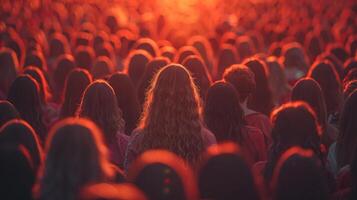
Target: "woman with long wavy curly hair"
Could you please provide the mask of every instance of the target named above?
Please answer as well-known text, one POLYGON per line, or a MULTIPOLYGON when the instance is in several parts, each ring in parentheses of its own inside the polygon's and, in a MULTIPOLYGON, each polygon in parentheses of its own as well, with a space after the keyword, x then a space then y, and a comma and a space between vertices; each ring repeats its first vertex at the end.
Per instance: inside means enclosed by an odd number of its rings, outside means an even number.
POLYGON ((214 135, 202 126, 201 119, 201 109, 199 95, 197 89, 189 72, 182 65, 176 64, 170 64, 161 69, 155 76, 147 93, 144 109, 139 126, 133 133, 129 142, 125 162, 126 169, 130 163, 141 153, 149 149, 165 149, 175 153, 193 165, 200 159, 201 152, 207 147, 217 142, 214 135))

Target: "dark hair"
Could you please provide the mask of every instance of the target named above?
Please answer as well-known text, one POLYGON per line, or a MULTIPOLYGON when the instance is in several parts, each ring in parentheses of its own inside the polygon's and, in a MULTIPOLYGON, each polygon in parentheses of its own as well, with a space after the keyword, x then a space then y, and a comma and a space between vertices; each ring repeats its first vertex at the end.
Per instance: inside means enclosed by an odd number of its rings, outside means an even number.
POLYGON ((240 102, 242 102, 246 100, 255 90, 256 89, 255 76, 254 74, 247 66, 238 64, 234 64, 225 70, 223 76, 224 81, 231 83, 234 86, 238 93, 240 102))
POLYGON ((343 63, 347 60, 349 56, 345 49, 341 45, 337 44, 331 44, 327 47, 327 51, 334 55, 343 63))
POLYGON ((0 193, 2 199, 13 199, 32 200, 32 187, 35 182, 36 174, 32 167, 31 159, 29 159, 27 150, 23 146, 7 145, 0 145, 0 178, 0 193))
POLYGON ((69 73, 74 69, 75 69, 75 62, 73 56, 69 54, 63 54, 57 58, 54 65, 55 65, 55 68, 53 74, 53 79, 55 87, 55 98, 57 99, 61 99, 61 96, 65 87, 65 82, 69 73))
POLYGON ((342 91, 341 86, 340 79, 337 73, 333 67, 331 63, 326 60, 324 61, 318 61, 313 64, 308 73, 307 77, 308 77, 312 78, 318 82, 321 88, 326 102, 327 114, 333 114, 339 110, 339 105, 340 107, 342 97, 341 93, 342 91))
POLYGON ((34 79, 28 75, 19 75, 15 80, 11 86, 9 91, 7 100, 13 104, 19 112, 21 116, 21 118, 28 122, 35 130, 40 137, 43 142, 46 134, 46 128, 43 122, 42 113, 42 107, 40 98, 38 82, 34 79))
POLYGON ((299 43, 289 43, 285 45, 284 44, 282 51, 283 60, 282 62, 285 68, 296 68, 300 70, 305 73, 308 70, 309 66, 307 58, 303 49, 299 43))
POLYGON ((350 164, 353 158, 354 149, 357 147, 357 138, 355 132, 357 129, 357 124, 354 120, 357 116, 357 91, 352 92, 345 102, 341 115, 339 127, 339 133, 336 144, 336 149, 337 165, 339 169, 343 167, 348 164, 350 164))
POLYGON ((191 37, 187 43, 195 48, 196 48, 200 55, 200 56, 204 62, 204 63, 207 68, 207 70, 211 71, 213 66, 211 65, 213 64, 212 62, 213 56, 212 47, 210 43, 206 37, 200 35, 196 35, 196 36, 191 37))
POLYGON ((106 81, 100 80, 96 80, 89 85, 84 92, 77 114, 78 116, 87 118, 95 122, 98 127, 103 131, 105 140, 108 144, 112 143, 118 132, 124 132, 125 123, 122 117, 121 111, 117 104, 117 100, 113 89, 106 81))
POLYGON ((0 90, 5 93, 7 93, 12 83, 15 79, 20 68, 15 52, 13 50, 6 48, 1 48, 0 51, 0 90))
POLYGON ((66 79, 64 92, 63 97, 63 101, 60 113, 61 118, 67 117, 74 116, 79 106, 84 92, 88 85, 92 82, 92 78, 90 74, 87 70, 83 69, 73 69, 69 74, 66 79))
POLYGON ((180 48, 179 48, 176 54, 174 61, 177 63, 182 64, 185 59, 189 56, 191 55, 195 55, 199 56, 200 55, 197 49, 191 46, 184 46, 180 48))
POLYGON ((305 38, 304 45, 306 51, 310 58, 310 60, 314 61, 317 57, 319 55, 323 52, 323 42, 321 38, 315 33, 312 31, 308 33, 305 38))
POLYGON ((59 33, 54 33, 51 38, 49 44, 49 56, 53 58, 56 58, 61 55, 66 53, 70 53, 69 44, 67 39, 63 34, 59 33))
POLYGON ((108 57, 104 56, 100 56, 96 58, 93 68, 91 69, 91 73, 93 77, 94 80, 104 78, 109 75, 115 71, 115 68, 113 63, 108 57))
POLYGON ((76 118, 68 118, 59 122, 51 129, 46 145, 46 156, 44 164, 38 180, 39 184, 39 199, 77 199, 77 195, 79 195, 80 188, 89 183, 96 183, 108 180, 113 174, 112 168, 109 163, 107 149, 103 143, 101 131, 97 127, 95 124, 88 120, 76 118))
POLYGON ((147 195, 148 199, 157 200, 194 200, 198 199, 198 195, 196 183, 192 172, 185 162, 174 154, 163 150, 148 150, 139 156, 139 157, 131 166, 128 173, 128 179, 136 185, 147 195))
POLYGON ((348 84, 350 82, 354 80, 357 80, 357 68, 352 68, 354 69, 349 70, 345 77, 344 78, 342 84, 344 86, 348 84))
POLYGON ((137 92, 138 99, 140 103, 142 106, 145 100, 146 92, 154 76, 157 72, 159 70, 163 67, 170 63, 169 59, 165 57, 158 57, 154 58, 146 64, 146 66, 138 87, 137 92))
POLYGON ((110 77, 108 81, 110 85, 111 85, 116 95, 118 106, 122 111, 123 118, 125 122, 125 133, 129 136, 136 127, 140 116, 140 110, 141 107, 137 98, 137 97, 134 86, 130 78, 126 74, 122 73, 115 73, 110 77))
POLYGON ((206 95, 207 91, 211 84, 211 78, 203 59, 200 57, 196 55, 192 55, 187 57, 186 58, 183 62, 183 66, 185 66, 190 72, 195 82, 195 83, 199 90, 201 98, 204 99, 206 95))
POLYGON ((206 98, 203 115, 205 123, 210 130, 214 133, 218 142, 229 140, 237 142, 240 144, 244 142, 244 139, 242 133, 242 128, 245 124, 244 115, 243 111, 239 103, 238 95, 235 89, 230 83, 222 82, 216 82, 209 88, 207 93, 206 98))
POLYGON ((264 173, 265 178, 266 182, 270 181, 273 174, 273 171, 281 155, 288 149, 293 146, 298 146, 309 149, 313 150, 315 154, 321 158, 320 145, 320 129, 314 112, 309 105, 303 102, 293 102, 287 103, 276 109, 274 111, 271 116, 271 120, 273 124, 272 131, 271 133, 273 141, 268 154, 268 161, 264 173))
POLYGON ((47 70, 47 64, 43 54, 41 52, 37 51, 31 51, 31 52, 27 54, 25 58, 25 62, 24 67, 27 68, 29 66, 33 66, 38 68, 46 72, 47 70))
POLYGON ((143 75, 147 64, 152 58, 152 56, 147 52, 143 50, 135 50, 131 52, 127 59, 126 73, 128 74, 132 81, 135 87, 137 87, 143 75))
POLYGON ((31 66, 25 68, 24 73, 29 75, 36 80, 39 86, 39 90, 41 100, 44 105, 51 99, 51 93, 46 79, 43 72, 39 68, 31 66))
POLYGON ((146 51, 153 57, 161 56, 160 55, 160 51, 158 46, 155 41, 149 38, 139 38, 141 39, 137 40, 133 47, 133 49, 141 49, 146 51))
POLYGON ((37 171, 39 167, 42 163, 43 156, 42 149, 39 139, 37 135, 31 126, 26 122, 22 120, 19 120, 15 119, 8 122, 1 127, 0 132, 0 146, 3 145, 11 144, 16 145, 21 145, 25 147, 28 151, 32 161, 34 171, 37 172, 37 171))
POLYGON ((273 192, 273 199, 276 200, 324 200, 328 199, 328 190, 327 179, 324 175, 324 170, 319 161, 311 150, 304 150, 298 147, 292 147, 283 154, 279 160, 275 169, 273 178, 272 182, 273 192))
POLYGON ((245 200, 256 200, 260 199, 258 192, 255 185, 252 173, 239 152, 239 148, 235 144, 229 143, 223 143, 218 145, 210 147, 207 151, 206 159, 203 163, 199 173, 199 180, 198 182, 202 200, 203 199, 226 200, 234 200, 238 199, 245 200))
POLYGON ((347 60, 344 64, 344 75, 346 76, 349 72, 350 71, 353 69, 357 68, 357 59, 355 58, 351 58, 347 60))
POLYGON ((254 43, 253 42, 249 36, 238 36, 236 40, 236 46, 238 55, 241 61, 242 61, 247 58, 254 55, 255 51, 254 43))
POLYGON ((226 69, 227 68, 234 64, 236 64, 238 60, 236 50, 232 45, 229 45, 225 44, 227 45, 222 45, 219 51, 217 60, 217 64, 214 71, 213 75, 215 80, 218 80, 222 78, 222 75, 226 69))
POLYGON ((351 93, 357 89, 357 80, 354 80, 349 82, 345 85, 343 92, 345 101, 348 97, 348 95, 349 97, 351 93))
POLYGON ((262 113, 268 116, 270 115, 270 113, 274 107, 273 101, 272 100, 272 96, 271 89, 270 89, 267 77, 267 68, 264 62, 257 58, 252 58, 247 60, 243 63, 248 67, 249 67, 254 74, 255 79, 256 87, 255 91, 252 94, 248 101, 248 107, 254 110, 262 113))
POLYGON ((13 104, 8 101, 4 100, 0 100, 0 128, 7 122, 13 119, 20 119, 20 115, 16 109, 13 104))
MULTIPOLYGON (((323 133, 326 129, 327 123, 327 115, 326 106, 322 90, 318 82, 317 83, 314 79, 308 78, 303 78, 298 81, 295 85, 292 91, 291 98, 292 101, 303 101, 307 103, 314 111, 316 115, 318 121, 321 127, 323 133)), ((324 135, 323 135, 323 140, 328 136, 324 135)))
POLYGON ((95 55, 94 51, 91 47, 87 46, 80 46, 76 48, 75 55, 74 55, 77 67, 86 69, 90 71, 92 69, 94 60, 95 59, 95 55))

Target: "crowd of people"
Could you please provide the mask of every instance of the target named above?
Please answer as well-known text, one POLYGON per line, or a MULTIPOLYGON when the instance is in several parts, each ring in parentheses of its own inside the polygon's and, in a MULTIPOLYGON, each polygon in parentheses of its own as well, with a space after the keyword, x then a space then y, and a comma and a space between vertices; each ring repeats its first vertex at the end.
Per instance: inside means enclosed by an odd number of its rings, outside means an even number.
POLYGON ((125 1, 18 1, 4 0, 0 7, 0 199, 72 200, 76 199, 171 200, 357 200, 357 5, 355 1, 343 0, 259 1, 228 5, 226 1, 216 1, 229 8, 227 12, 209 12, 189 29, 173 23, 172 19, 153 10, 155 6, 146 6, 161 1, 146 1, 136 4, 125 1))

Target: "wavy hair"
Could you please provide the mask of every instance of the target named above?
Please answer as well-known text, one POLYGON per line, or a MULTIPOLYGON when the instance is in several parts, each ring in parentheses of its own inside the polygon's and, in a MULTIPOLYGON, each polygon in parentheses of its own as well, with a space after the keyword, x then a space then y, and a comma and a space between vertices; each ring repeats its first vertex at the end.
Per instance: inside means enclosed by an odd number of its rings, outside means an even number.
POLYGON ((144 109, 139 127, 143 130, 144 136, 139 149, 142 152, 148 149, 160 148, 169 150, 179 155, 189 162, 194 163, 199 159, 201 153, 204 148, 203 141, 201 134, 201 105, 199 95, 197 89, 189 72, 182 65, 176 64, 170 64, 161 69, 155 76, 147 93, 144 109))

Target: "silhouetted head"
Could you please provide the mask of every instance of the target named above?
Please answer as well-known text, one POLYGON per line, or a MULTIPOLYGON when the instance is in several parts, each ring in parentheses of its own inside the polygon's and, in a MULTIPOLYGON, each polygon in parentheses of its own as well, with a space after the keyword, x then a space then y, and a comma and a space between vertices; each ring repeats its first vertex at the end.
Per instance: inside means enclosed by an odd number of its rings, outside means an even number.
POLYGON ((303 76, 308 70, 309 66, 309 62, 301 45, 297 43, 291 43, 284 45, 282 51, 282 62, 286 70, 290 70, 291 73, 288 73, 288 80, 296 80, 303 76))
POLYGON ((255 49, 254 44, 249 36, 238 36, 236 42, 236 46, 238 55, 241 61, 254 55, 255 51, 255 49))
POLYGON ((344 100, 346 100, 351 93, 357 89, 357 80, 355 80, 348 82, 345 86, 343 92, 344 96, 344 100))
POLYGON ((12 83, 15 79, 20 69, 19 63, 15 53, 13 50, 6 48, 1 48, 0 51, 0 91, 6 94, 12 83))
POLYGON ((322 40, 318 35, 313 32, 309 32, 306 36, 304 46, 306 51, 309 56, 310 60, 314 61, 317 57, 319 55, 323 52, 323 44, 322 40))
POLYGON ((69 53, 70 51, 69 47, 69 43, 67 39, 64 35, 59 33, 56 33, 52 35, 52 37, 49 42, 49 56, 53 58, 56 58, 63 54, 69 53))
POLYGON ((333 67, 331 63, 326 60, 324 61, 319 61, 313 64, 308 73, 307 77, 308 77, 312 78, 318 82, 321 87, 326 103, 327 113, 329 115, 339 111, 339 106, 340 108, 342 98, 341 91, 341 84, 340 79, 337 73, 333 67))
POLYGON ((92 122, 88 120, 76 118, 68 118, 57 123, 51 130, 45 147, 46 155, 44 164, 38 180, 39 186, 39 199, 74 199, 78 198, 80 189, 85 185, 107 181, 112 177, 113 173, 112 168, 108 160, 107 149, 103 141, 101 132, 97 126, 92 122))
POLYGON ((126 73, 128 74, 132 81, 135 87, 137 87, 144 73, 145 69, 146 66, 149 61, 152 60, 152 56, 147 52, 143 50, 135 50, 131 52, 127 59, 126 73))
POLYGON ((323 200, 328 199, 328 192, 327 179, 324 175, 324 171, 319 159, 315 157, 313 151, 309 150, 305 150, 301 148, 297 147, 292 147, 283 154, 279 160, 275 169, 272 182, 273 194, 273 199, 276 200, 323 200))
POLYGON ((224 143, 210 147, 207 151, 205 160, 203 163, 199 173, 199 179, 198 183, 202 199, 225 200, 234 200, 238 199, 245 200, 260 200, 259 195, 254 182, 253 176, 248 166, 240 154, 239 153, 239 147, 232 143, 224 143))
POLYGON ((44 140, 46 133, 46 129, 44 124, 42 120, 42 107, 41 103, 39 86, 35 79, 28 75, 21 75, 16 78, 11 87, 9 91, 7 100, 13 104, 20 114, 22 119, 28 122, 35 130, 42 140, 44 140))
POLYGON ((119 73, 115 73, 109 78, 108 82, 112 87, 115 93, 117 100, 118 106, 122 111, 122 115, 125 122, 125 133, 129 136, 136 127, 140 116, 141 109, 141 105, 139 103, 136 92, 135 88, 131 80, 128 76, 127 74, 121 73, 117 72, 119 73))
POLYGON ((207 91, 211 84, 211 77, 208 71, 204 61, 202 58, 196 55, 192 55, 190 56, 189 56, 184 60, 182 64, 190 71, 191 75, 193 78, 197 87, 198 87, 200 93, 200 97, 204 100, 207 92, 207 91))
POLYGON ((349 58, 349 56, 345 49, 344 50, 343 46, 340 46, 339 44, 331 44, 327 47, 327 51, 334 55, 343 63, 349 58))
POLYGON ((273 125, 271 134, 273 141, 269 151, 268 158, 268 162, 265 169, 265 180, 269 182, 272 176, 275 167, 278 160, 283 153, 284 152, 291 147, 296 146, 304 148, 310 149, 321 159, 320 144, 320 136, 321 132, 318 124, 316 116, 314 112, 310 106, 306 103, 297 101, 285 104, 273 111, 271 116, 271 120, 273 125))
POLYGON ((115 71, 115 68, 113 63, 108 57, 104 56, 100 56, 96 58, 93 68, 91 69, 91 73, 94 79, 100 79, 104 78, 109 75, 115 71))
POLYGON ((174 59, 176 63, 183 64, 183 62, 187 57, 191 55, 195 55, 199 56, 200 55, 196 48, 195 48, 191 46, 184 46, 180 48, 179 48, 176 54, 175 59, 174 59))
POLYGON ((357 92, 355 89, 348 97, 343 107, 340 119, 339 130, 339 134, 337 140, 336 148, 337 156, 337 162, 338 168, 342 168, 346 165, 350 164, 353 158, 354 149, 356 149, 357 145, 357 138, 355 132, 357 125, 354 120, 357 116, 357 92))
POLYGON ((238 61, 236 50, 232 45, 222 45, 219 52, 218 51, 218 56, 217 63, 214 75, 215 76, 215 80, 218 80, 222 78, 222 75, 226 68, 230 67, 232 65, 237 63, 238 61))
POLYGON ((209 88, 207 93, 206 98, 204 109, 204 119, 205 123, 212 133, 214 133, 218 142, 229 140, 234 142, 243 143, 242 133, 241 128, 245 125, 244 114, 239 102, 238 94, 235 89, 230 83, 224 82, 216 82, 209 88))
POLYGON ((146 64, 146 66, 138 87, 138 95, 139 101, 141 105, 143 104, 145 100, 146 92, 155 74, 163 67, 170 63, 170 60, 165 57, 158 57, 154 58, 146 64))
POLYGON ((0 100, 0 127, 1 127, 7 122, 13 119, 20 119, 20 115, 16 109, 13 104, 8 101, 4 100, 0 100))
POLYGON ((55 87, 55 92, 56 98, 60 99, 61 96, 63 92, 65 86, 65 82, 69 73, 74 69, 76 65, 73 56, 69 54, 66 54, 59 56, 56 60, 54 65, 55 67, 53 75, 53 79, 55 87))
POLYGON ((203 140, 201 135, 200 108, 200 102, 197 90, 192 78, 187 70, 182 65, 176 64, 170 64, 163 68, 156 74, 148 91, 139 127, 144 131, 143 142, 139 148, 140 152, 150 149, 158 148, 167 149, 179 155, 189 162, 194 163, 198 160, 203 149, 203 140), (162 140, 156 140, 159 136, 162 140))
POLYGON ((51 93, 49 89, 49 86, 43 72, 39 68, 31 66, 25 68, 24 73, 29 75, 36 80, 39 86, 40 97, 42 102, 42 104, 46 104, 51 98, 51 93))
POLYGON ((176 54, 176 49, 174 47, 170 46, 165 46, 160 49, 161 53, 161 56, 168 58, 171 61, 173 61, 176 54))
POLYGON ((33 66, 38 68, 45 72, 47 71, 47 63, 45 59, 43 54, 39 51, 32 51, 26 55, 25 60, 24 67, 27 68, 29 66, 33 66))
POLYGON ((90 74, 87 70, 83 69, 75 69, 71 71, 67 77, 63 96, 63 101, 60 113, 61 118, 67 117, 74 116, 79 106, 84 92, 88 85, 92 82, 92 78, 90 74))
POLYGON ((92 48, 87 46, 78 46, 76 50, 74 55, 76 63, 76 67, 83 68, 89 70, 91 70, 93 66, 93 63, 95 58, 95 54, 92 48))
POLYGON ((256 89, 255 90, 252 94, 248 101, 248 107, 254 110, 262 113, 268 116, 269 116, 274 106, 272 99, 272 95, 270 87, 268 81, 267 76, 267 72, 268 70, 266 64, 261 60, 257 58, 253 58, 246 60, 244 63, 254 74, 255 81, 256 85, 256 89))
POLYGON ((26 149, 22 146, 10 145, 0 145, 0 178, 0 190, 1 198, 6 199, 17 199, 30 200, 34 199, 32 196, 32 187, 35 182, 36 174, 32 167, 32 163, 28 153, 26 149))
POLYGON ((134 45, 133 49, 141 49, 146 51, 153 57, 161 56, 160 55, 160 51, 158 45, 157 46, 156 42, 149 38, 140 38, 139 41, 138 39, 134 45))
POLYGON ((88 86, 84 92, 78 111, 78 116, 87 118, 95 122, 98 127, 102 130, 107 143, 109 144, 115 141, 116 134, 124 132, 125 123, 122 117, 121 111, 117 104, 117 101, 115 93, 112 87, 105 81, 101 80, 97 80, 92 83, 88 86))
POLYGON ((139 157, 131 166, 128 173, 128 179, 136 185, 145 193, 149 200, 193 200, 198 199, 198 195, 196 183, 192 172, 185 162, 174 154, 163 150, 151 150, 143 153, 139 157))
POLYGON ((14 145, 18 146, 21 145, 25 147, 28 151, 32 164, 33 169, 36 173, 42 163, 43 156, 42 147, 40 143, 39 139, 36 133, 33 129, 26 121, 14 119, 6 123, 1 127, 0 132, 0 146, 5 145, 14 145))

